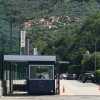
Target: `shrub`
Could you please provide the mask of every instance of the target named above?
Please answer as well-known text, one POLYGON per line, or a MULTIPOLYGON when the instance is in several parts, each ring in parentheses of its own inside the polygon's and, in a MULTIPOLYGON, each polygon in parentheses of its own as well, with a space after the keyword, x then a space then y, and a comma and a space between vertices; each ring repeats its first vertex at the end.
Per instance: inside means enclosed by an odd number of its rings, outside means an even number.
POLYGON ((70 73, 74 73, 79 74, 81 69, 81 66, 79 65, 71 65, 69 66, 68 67, 68 72, 70 73))
POLYGON ((98 70, 96 70, 96 80, 99 84, 100 82, 100 69, 98 70))
POLYGON ((96 70, 96 77, 100 77, 100 69, 98 70, 96 70))

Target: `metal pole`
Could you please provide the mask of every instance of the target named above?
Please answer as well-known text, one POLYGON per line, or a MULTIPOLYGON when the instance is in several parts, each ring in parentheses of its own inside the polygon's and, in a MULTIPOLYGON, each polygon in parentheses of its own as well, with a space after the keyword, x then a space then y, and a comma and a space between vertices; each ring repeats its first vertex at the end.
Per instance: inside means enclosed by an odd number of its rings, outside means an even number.
POLYGON ((22 54, 21 49, 21 33, 20 32, 21 28, 19 24, 19 54, 21 55, 22 54))
POLYGON ((2 37, 1 41, 1 45, 2 49, 1 54, 1 80, 2 84, 1 82, 2 89, 1 93, 2 91, 2 95, 4 95, 4 43, 3 45, 4 40, 3 31, 2 33, 1 36, 2 34, 1 39, 2 37))
POLYGON ((0 55, 1 57, 1 84, 2 92, 1 90, 2 94, 0 95, 4 95, 4 68, 2 67, 4 67, 3 54, 0 55))
MULTIPOLYGON (((13 32, 12 28, 13 26, 12 21, 12 17, 10 20, 10 53, 12 53, 12 30, 13 32)), ((12 93, 12 64, 10 62, 10 75, 9 79, 10 77, 9 81, 10 79, 10 85, 9 83, 10 87, 10 96, 12 93)))
POLYGON ((1 68, 2 66, 1 73, 1 79, 3 80, 4 79, 3 76, 3 68, 4 70, 3 66, 4 62, 3 64, 3 59, 4 51, 3 38, 3 32, 2 34, 2 38, 1 42, 2 40, 1 46, 2 44, 1 48, 2 46, 1 57, 1 68))
POLYGON ((30 43, 29 45, 30 40, 28 38, 27 40, 27 53, 29 56, 29 51, 30 43))
POLYGON ((95 42, 95 63, 94 70, 96 73, 96 39, 95 42))

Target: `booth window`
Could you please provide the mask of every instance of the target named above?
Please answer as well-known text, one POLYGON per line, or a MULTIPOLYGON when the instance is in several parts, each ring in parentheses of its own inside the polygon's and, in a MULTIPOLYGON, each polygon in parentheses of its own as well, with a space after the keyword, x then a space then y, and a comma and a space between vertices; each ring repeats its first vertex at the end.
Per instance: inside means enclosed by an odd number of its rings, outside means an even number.
POLYGON ((29 68, 29 79, 36 79, 45 80, 49 80, 52 79, 50 80, 54 79, 54 66, 52 65, 47 65, 49 66, 45 65, 30 65, 29 68))

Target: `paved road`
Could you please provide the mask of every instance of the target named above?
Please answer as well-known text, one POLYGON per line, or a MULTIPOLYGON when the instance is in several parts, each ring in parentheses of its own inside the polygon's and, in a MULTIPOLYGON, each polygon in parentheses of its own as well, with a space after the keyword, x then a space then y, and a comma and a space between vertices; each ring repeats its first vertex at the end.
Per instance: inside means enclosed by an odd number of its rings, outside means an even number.
POLYGON ((60 83, 60 95, 43 96, 16 96, 10 97, 12 96, 8 97, 0 97, 0 100, 23 100, 21 99, 26 100, 100 100, 100 93, 99 86, 95 84, 91 83, 82 83, 78 81, 74 80, 61 80, 60 83))
POLYGON ((32 97, 4 97, 0 98, 0 100, 100 100, 100 96, 32 96, 34 97, 30 96, 32 97))
POLYGON ((60 83, 60 95, 96 95, 100 96, 100 86, 90 82, 91 83, 83 83, 76 80, 61 80, 60 83))

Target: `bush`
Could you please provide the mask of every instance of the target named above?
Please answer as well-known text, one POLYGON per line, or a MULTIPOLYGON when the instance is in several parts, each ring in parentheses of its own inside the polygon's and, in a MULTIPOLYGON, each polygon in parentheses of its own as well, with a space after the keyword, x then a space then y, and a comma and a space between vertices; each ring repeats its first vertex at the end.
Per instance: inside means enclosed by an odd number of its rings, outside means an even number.
POLYGON ((96 80, 99 84, 100 82, 100 69, 98 70, 96 70, 96 80))
POLYGON ((92 53, 88 58, 88 56, 84 57, 86 58, 82 60, 82 66, 84 67, 84 71, 91 71, 89 70, 93 71, 95 68, 96 67, 97 72, 98 75, 100 68, 100 52, 98 52, 94 53, 96 52, 92 53), (95 62, 96 64, 96 65, 95 67, 95 62), (95 61, 96 59, 96 62, 95 61))
POLYGON ((95 60, 96 60, 96 64, 97 74, 99 69, 100 71, 100 52, 95 52, 97 53, 93 53, 91 57, 91 61, 93 66, 95 66, 95 60), (96 58, 97 59, 95 59, 95 58, 96 58))
POLYGON ((81 69, 81 66, 79 65, 71 65, 69 66, 68 67, 68 72, 70 73, 74 73, 79 74, 81 69))
POLYGON ((96 76, 99 77, 100 77, 100 70, 96 70, 96 76))

